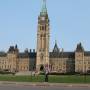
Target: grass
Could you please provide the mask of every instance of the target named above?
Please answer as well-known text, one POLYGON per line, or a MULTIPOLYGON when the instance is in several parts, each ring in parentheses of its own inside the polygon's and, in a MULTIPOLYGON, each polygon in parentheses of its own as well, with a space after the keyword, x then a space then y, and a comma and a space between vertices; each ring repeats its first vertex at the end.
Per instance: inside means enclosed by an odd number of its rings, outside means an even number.
POLYGON ((43 82, 44 80, 44 76, 19 76, 7 75, 0 75, 0 81, 11 81, 24 82, 43 82))
POLYGON ((49 78, 49 82, 54 83, 52 82, 61 83, 90 83, 90 76, 86 76, 74 75, 63 75, 61 76, 50 76, 49 78))
MULTIPOLYGON (((49 75, 49 82, 52 83, 90 83, 90 75, 89 75, 85 77, 86 76, 74 75, 57 75, 59 76, 53 75, 49 75)), ((34 76, 20 76, 6 75, 0 75, 0 81, 10 81, 23 82, 44 82, 45 75, 44 77, 44 75, 34 76)))

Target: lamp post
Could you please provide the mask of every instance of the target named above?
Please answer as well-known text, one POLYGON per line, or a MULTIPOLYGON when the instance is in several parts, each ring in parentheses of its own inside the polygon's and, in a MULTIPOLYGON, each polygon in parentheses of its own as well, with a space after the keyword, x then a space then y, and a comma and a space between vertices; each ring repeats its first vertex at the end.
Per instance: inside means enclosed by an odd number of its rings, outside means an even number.
POLYGON ((85 62, 85 66, 84 69, 85 67, 84 71, 85 69, 84 77, 84 81, 86 84, 86 64, 85 62))

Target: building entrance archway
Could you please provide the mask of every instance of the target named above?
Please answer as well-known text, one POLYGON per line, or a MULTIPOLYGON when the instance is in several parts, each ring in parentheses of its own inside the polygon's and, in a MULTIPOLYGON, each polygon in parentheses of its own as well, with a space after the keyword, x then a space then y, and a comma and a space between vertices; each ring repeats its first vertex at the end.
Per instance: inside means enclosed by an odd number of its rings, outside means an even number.
POLYGON ((40 71, 44 71, 44 65, 41 65, 40 67, 40 71))

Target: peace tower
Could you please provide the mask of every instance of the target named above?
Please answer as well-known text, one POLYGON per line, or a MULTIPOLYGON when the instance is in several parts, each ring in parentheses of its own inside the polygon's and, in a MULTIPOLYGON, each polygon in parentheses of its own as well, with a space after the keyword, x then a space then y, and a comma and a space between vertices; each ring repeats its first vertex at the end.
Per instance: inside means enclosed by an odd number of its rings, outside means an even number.
POLYGON ((49 24, 49 20, 46 6, 46 0, 43 0, 42 10, 41 11, 39 16, 38 17, 38 24, 37 39, 37 52, 36 63, 36 67, 39 71, 41 66, 44 67, 45 65, 49 65, 49 31, 50 33, 49 24))

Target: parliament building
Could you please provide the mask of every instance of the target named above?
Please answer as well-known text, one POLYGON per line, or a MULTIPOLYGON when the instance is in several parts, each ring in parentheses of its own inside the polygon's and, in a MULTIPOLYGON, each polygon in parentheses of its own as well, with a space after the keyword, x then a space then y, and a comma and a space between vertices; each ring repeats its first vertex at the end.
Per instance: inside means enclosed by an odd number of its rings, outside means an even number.
POLYGON ((41 11, 39 17, 38 15, 38 20, 37 37, 37 51, 29 49, 31 50, 26 49, 24 52, 20 52, 17 45, 13 46, 10 46, 10 47, 7 52, 0 52, 0 70, 7 70, 11 72, 15 72, 28 71, 40 71, 42 69, 48 69, 49 71, 49 72, 66 73, 72 73, 76 72, 81 73, 85 73, 90 72, 90 51, 85 51, 81 43, 77 44, 75 51, 71 52, 66 52, 62 49, 63 50, 60 50, 57 44, 57 42, 56 41, 53 49, 51 53, 49 50, 50 42, 49 44, 50 38, 50 22, 46 6, 46 0, 43 0, 42 10, 41 11))

